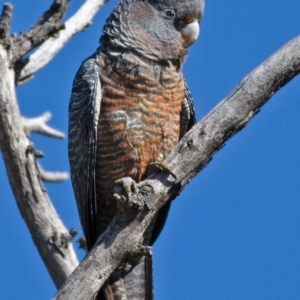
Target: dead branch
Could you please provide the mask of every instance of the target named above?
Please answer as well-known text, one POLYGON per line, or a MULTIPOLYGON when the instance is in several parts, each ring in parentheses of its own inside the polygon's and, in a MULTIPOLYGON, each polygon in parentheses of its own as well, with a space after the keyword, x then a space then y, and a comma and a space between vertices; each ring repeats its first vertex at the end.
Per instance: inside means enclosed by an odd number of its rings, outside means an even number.
POLYGON ((20 70, 16 81, 18 85, 22 84, 36 72, 42 68, 52 60, 52 59, 64 46, 75 34, 84 30, 91 25, 92 20, 96 13, 99 11, 106 1, 107 0, 87 0, 73 16, 65 22, 63 30, 59 30, 59 34, 48 39, 40 46, 38 50, 28 57, 25 64, 23 64, 20 70))
POLYGON ((0 21, 0 38, 2 39, 6 39, 9 35, 10 24, 12 16, 13 8, 12 4, 6 3, 3 5, 3 9, 0 21))
POLYGON ((78 263, 72 244, 70 242, 70 236, 52 205, 44 187, 40 180, 39 173, 36 163, 35 152, 23 128, 20 114, 15 93, 14 76, 14 71, 9 66, 9 61, 6 50, 0 47, 0 140, 1 150, 9 179, 15 198, 21 213, 30 231, 35 244, 43 260, 57 287, 61 286, 65 280, 74 269, 78 263))
POLYGON ((67 180, 69 177, 68 173, 66 172, 52 172, 46 171, 42 168, 40 164, 37 164, 40 175, 41 180, 45 182, 59 182, 67 180))
POLYGON ((26 33, 21 33, 19 37, 14 41, 15 45, 15 59, 18 60, 31 51, 40 45, 46 40, 51 37, 55 35, 64 27, 61 21, 68 7, 69 0, 54 0, 54 1, 50 8, 45 12, 43 14, 34 26, 32 26, 26 33))
POLYGON ((28 118, 22 117, 22 121, 24 128, 25 132, 28 134, 32 132, 34 132, 42 134, 47 136, 61 139, 65 138, 65 134, 47 125, 46 122, 50 120, 52 116, 50 112, 45 112, 45 113, 38 117, 34 118, 28 118))
POLYGON ((67 280, 65 284, 53 299, 57 300, 86 299, 94 299, 97 292, 112 272, 119 266, 129 254, 138 250, 143 233, 152 219, 160 208, 168 201, 175 198, 189 181, 208 164, 214 154, 223 147, 225 142, 247 125, 264 104, 282 87, 300 72, 300 35, 283 47, 246 77, 242 81, 232 93, 216 107, 200 122, 187 133, 165 161, 177 176, 176 180, 165 174, 154 174, 138 184, 138 193, 130 196, 131 200, 138 200, 144 202, 144 209, 131 219, 129 215, 125 216, 118 213, 110 225, 98 240, 97 244, 67 280))
POLYGON ((35 72, 47 64, 73 35, 89 25, 93 17, 105 1, 95 1, 87 0, 79 11, 84 11, 86 15, 78 13, 71 18, 73 26, 71 31, 66 29, 67 34, 62 34, 63 42, 55 36, 65 27, 60 23, 67 8, 68 0, 54 0, 53 5, 45 12, 34 26, 27 33, 22 33, 19 37, 15 36, 9 37, 12 8, 11 4, 5 4, 0 19, 0 146, 10 183, 19 209, 30 231, 34 242, 55 284, 59 288, 79 263, 71 242, 72 237, 60 219, 53 206, 42 183, 42 179, 58 181, 66 178, 66 174, 51 174, 39 169, 35 158, 40 155, 34 148, 27 134, 34 131, 53 137, 62 138, 62 133, 49 127, 46 123, 50 117, 49 113, 35 119, 22 119, 16 97, 15 86, 21 79, 25 80, 35 72), (24 71, 24 67, 29 67, 30 72, 25 76, 21 77, 20 72, 24 71), (23 57, 37 47, 36 56, 23 57), (51 44, 44 45, 51 39, 51 44), (77 18, 85 20, 83 22, 77 18), (34 64, 35 68, 30 67, 34 64))

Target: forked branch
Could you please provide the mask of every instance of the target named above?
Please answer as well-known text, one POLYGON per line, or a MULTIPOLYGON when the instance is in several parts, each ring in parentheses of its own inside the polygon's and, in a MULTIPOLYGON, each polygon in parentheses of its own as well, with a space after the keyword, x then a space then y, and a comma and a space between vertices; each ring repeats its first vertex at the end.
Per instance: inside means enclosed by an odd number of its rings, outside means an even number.
POLYGON ((68 21, 72 26, 68 25, 66 31, 62 20, 68 5, 68 0, 54 0, 53 4, 27 32, 9 37, 10 25, 12 14, 12 5, 4 4, 2 14, 0 18, 0 146, 10 183, 19 209, 30 231, 31 235, 45 265, 58 289, 63 284, 65 280, 78 265, 78 261, 71 242, 72 236, 66 228, 52 205, 42 181, 57 181, 66 179, 67 173, 52 173, 44 171, 38 166, 36 158, 39 154, 34 148, 28 136, 29 132, 36 132, 58 138, 64 138, 64 134, 50 127, 46 123, 52 115, 48 113, 34 119, 22 119, 16 96, 15 87, 20 81, 25 82, 38 70, 47 64, 74 34, 86 28, 105 1, 87 0, 73 17, 68 21), (36 52, 28 57, 28 53, 35 48, 36 52))
POLYGON ((43 14, 34 26, 31 27, 27 32, 21 33, 19 37, 15 41, 15 45, 17 52, 15 57, 17 61, 18 60, 31 51, 42 44, 46 40, 58 33, 64 26, 61 21, 68 7, 69 0, 54 0, 54 1, 50 8, 45 12, 43 14))
POLYGON ((36 72, 42 68, 49 63, 52 59, 65 45, 75 34, 84 30, 91 25, 92 20, 95 15, 101 8, 105 4, 106 0, 86 0, 76 13, 65 22, 63 29, 59 31, 59 34, 52 36, 48 39, 31 55, 27 58, 24 64, 21 64, 18 75, 16 80, 17 84, 21 84, 25 82, 36 72))
POLYGON ((28 118, 22 117, 22 121, 24 128, 25 132, 28 134, 32 132, 34 132, 51 137, 62 139, 66 137, 64 133, 53 128, 47 125, 47 121, 49 121, 50 120, 52 116, 50 112, 45 112, 45 113, 38 117, 34 118, 28 118))

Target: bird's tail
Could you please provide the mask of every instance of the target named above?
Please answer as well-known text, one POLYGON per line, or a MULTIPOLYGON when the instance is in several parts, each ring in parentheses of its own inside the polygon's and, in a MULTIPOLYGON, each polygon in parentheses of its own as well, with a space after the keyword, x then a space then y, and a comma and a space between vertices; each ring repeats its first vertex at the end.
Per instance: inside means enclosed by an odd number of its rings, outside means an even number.
POLYGON ((103 288, 99 293, 97 300, 149 300, 153 300, 153 289, 152 266, 152 257, 148 255, 142 257, 139 262, 134 265, 129 272, 121 274, 118 272, 112 274, 105 284, 103 288))

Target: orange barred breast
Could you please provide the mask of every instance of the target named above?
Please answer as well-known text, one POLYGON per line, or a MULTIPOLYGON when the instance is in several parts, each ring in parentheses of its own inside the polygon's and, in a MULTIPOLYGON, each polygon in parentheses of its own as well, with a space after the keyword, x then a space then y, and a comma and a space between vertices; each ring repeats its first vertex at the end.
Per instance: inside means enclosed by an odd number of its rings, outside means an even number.
POLYGON ((180 130, 180 114, 184 97, 184 83, 182 73, 171 63, 163 65, 150 64, 140 59, 137 67, 136 58, 134 64, 130 64, 130 58, 126 57, 126 64, 121 60, 109 64, 105 58, 100 58, 98 62, 100 66, 100 77, 102 94, 101 107, 97 133, 96 182, 99 207, 99 213, 113 216, 116 212, 116 204, 112 197, 114 180, 128 176, 138 182, 145 178, 149 162, 162 161, 178 143, 180 130))

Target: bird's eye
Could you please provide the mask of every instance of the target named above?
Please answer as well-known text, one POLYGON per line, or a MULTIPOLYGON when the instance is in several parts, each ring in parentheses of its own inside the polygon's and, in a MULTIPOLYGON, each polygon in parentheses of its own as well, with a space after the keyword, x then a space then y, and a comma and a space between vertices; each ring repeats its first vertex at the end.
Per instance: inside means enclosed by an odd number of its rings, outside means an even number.
POLYGON ((174 18, 175 16, 175 11, 173 10, 166 10, 165 13, 166 16, 170 18, 174 18))

